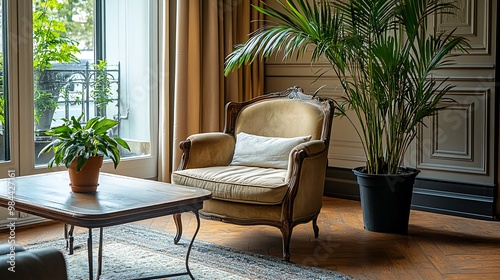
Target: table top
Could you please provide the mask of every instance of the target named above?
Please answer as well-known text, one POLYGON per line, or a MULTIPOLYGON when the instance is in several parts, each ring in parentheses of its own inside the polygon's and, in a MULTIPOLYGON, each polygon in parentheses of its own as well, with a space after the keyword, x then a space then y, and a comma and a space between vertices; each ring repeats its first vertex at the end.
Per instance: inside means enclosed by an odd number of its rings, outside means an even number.
POLYGON ((200 210, 203 205, 203 201, 211 198, 211 193, 206 190, 149 180, 116 175, 100 172, 99 185, 96 193, 87 194, 81 193, 73 193, 69 185, 69 176, 67 171, 55 172, 4 179, 0 179, 0 206, 7 207, 13 199, 15 210, 21 211, 73 225, 91 228, 110 226, 177 213, 200 210))

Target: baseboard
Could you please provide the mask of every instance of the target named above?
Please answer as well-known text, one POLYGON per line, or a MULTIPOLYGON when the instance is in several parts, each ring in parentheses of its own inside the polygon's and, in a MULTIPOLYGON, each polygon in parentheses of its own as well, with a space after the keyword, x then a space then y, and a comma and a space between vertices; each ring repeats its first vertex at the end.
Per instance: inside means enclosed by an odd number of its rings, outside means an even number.
POLYGON ((335 197, 356 200, 360 200, 359 188, 357 182, 356 177, 350 169, 328 167, 326 174, 324 193, 325 196, 335 197))
MULTIPOLYGON (((463 183, 450 182, 417 178, 414 187, 412 202, 412 209, 463 217, 487 220, 494 220, 496 211, 496 185, 490 186, 478 185, 463 183)), ((355 176, 350 169, 328 167, 326 177, 324 195, 326 196, 344 198, 348 199, 359 200, 359 190, 355 176)))
MULTIPOLYGON (((19 218, 14 222, 15 226, 15 228, 32 225, 40 223, 43 223, 51 220, 44 218, 32 215, 29 215, 29 217, 23 218, 19 218)), ((10 225, 13 220, 2 220, 4 221, 0 221, 0 229, 9 229, 10 225)))
POLYGON ((495 192, 496 186, 489 186, 468 184, 424 179, 417 179, 414 186, 412 205, 413 209, 446 214, 457 216, 489 220, 494 220, 496 211, 495 206, 495 192))

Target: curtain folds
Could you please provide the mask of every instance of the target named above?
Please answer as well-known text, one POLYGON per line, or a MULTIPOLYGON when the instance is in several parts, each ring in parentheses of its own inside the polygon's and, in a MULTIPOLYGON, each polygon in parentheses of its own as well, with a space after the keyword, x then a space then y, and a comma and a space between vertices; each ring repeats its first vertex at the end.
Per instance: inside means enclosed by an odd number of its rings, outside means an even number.
POLYGON ((170 34, 170 11, 171 9, 169 4, 160 2, 159 6, 161 18, 159 32, 160 51, 159 56, 159 78, 158 117, 158 167, 157 176, 159 181, 163 181, 170 182, 171 158, 171 138, 170 119, 169 114, 171 105, 169 94, 171 86, 170 66, 171 68, 169 47, 171 43, 170 34))
MULTIPOLYGON (((244 67, 233 72, 228 77, 224 77, 224 58, 233 50, 234 45, 244 42, 250 33, 261 27, 263 16, 250 6, 253 5, 262 6, 261 0, 176 0, 175 5, 175 64, 174 77, 169 79, 173 84, 173 106, 168 107, 167 102, 160 103, 160 124, 164 124, 160 129, 166 129, 171 120, 173 124, 171 128, 172 141, 168 141, 167 137, 160 137, 160 150, 165 151, 159 154, 159 180, 169 181, 171 170, 177 168, 182 153, 177 144, 192 134, 214 131, 221 131, 223 127, 224 105, 230 101, 244 101, 264 93, 264 67, 263 62, 257 61, 250 66, 244 67), (168 147, 171 147, 171 154, 166 152, 168 147), (173 108, 173 114, 168 113, 173 108)), ((169 57, 165 53, 174 51, 165 47, 163 55, 169 57)), ((163 94, 169 97, 169 91, 164 88, 163 94)), ((166 135, 160 131, 160 135, 166 135)))

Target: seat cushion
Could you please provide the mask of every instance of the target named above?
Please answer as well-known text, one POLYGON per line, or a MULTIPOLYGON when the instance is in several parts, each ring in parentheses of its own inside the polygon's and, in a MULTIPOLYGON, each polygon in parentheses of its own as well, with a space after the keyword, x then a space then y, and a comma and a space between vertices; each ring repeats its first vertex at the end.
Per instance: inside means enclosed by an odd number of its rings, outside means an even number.
POLYGON ((213 167, 188 169, 174 172, 172 177, 173 183, 206 189, 212 192, 212 198, 217 199, 235 202, 270 205, 274 205, 282 203, 284 197, 288 190, 288 186, 285 178, 287 171, 286 169, 265 168, 244 166, 217 166, 213 167))

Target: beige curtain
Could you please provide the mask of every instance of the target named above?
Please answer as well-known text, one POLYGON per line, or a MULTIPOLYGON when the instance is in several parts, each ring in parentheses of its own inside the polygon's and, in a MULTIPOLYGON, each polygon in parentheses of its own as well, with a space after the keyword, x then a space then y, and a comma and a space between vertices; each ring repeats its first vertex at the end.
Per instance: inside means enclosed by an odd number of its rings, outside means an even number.
POLYGON ((171 135, 172 135, 170 127, 171 120, 170 116, 171 100, 169 92, 170 92, 172 87, 170 71, 172 63, 170 63, 171 59, 171 53, 169 50, 171 45, 170 32, 171 27, 170 22, 172 6, 160 0, 159 6, 161 17, 159 32, 160 51, 159 58, 159 82, 158 115, 159 126, 158 139, 158 180, 163 181, 170 182, 171 158, 171 135))
MULTIPOLYGON (((250 33, 260 28, 263 24, 263 15, 255 10, 252 5, 262 7, 262 0, 241 0, 237 1, 225 0, 225 4, 231 12, 231 17, 224 21, 227 38, 224 42, 225 57, 233 50, 235 45, 245 42, 248 38, 250 33)), ((244 101, 260 95, 264 94, 264 62, 257 61, 250 66, 244 67, 230 74, 226 79, 226 93, 227 101, 244 101)))
MULTIPOLYGON (((233 49, 236 44, 244 42, 250 33, 262 25, 262 15, 252 8, 251 4, 262 6, 261 0, 179 0, 170 2, 170 16, 175 17, 174 23, 169 26, 167 21, 164 26, 165 30, 171 30, 175 24, 175 38, 168 32, 164 33, 166 38, 170 35, 175 44, 169 43, 174 49, 175 68, 172 75, 164 75, 163 96, 160 100, 160 146, 158 179, 162 181, 169 181, 172 170, 177 168, 182 153, 177 144, 191 134, 214 131, 222 131, 223 125, 224 105, 230 101, 242 101, 263 94, 264 84, 264 69, 263 62, 257 62, 250 66, 241 68, 224 78, 224 59, 233 49), (169 96, 169 89, 173 89, 173 101, 169 96)), ((163 57, 168 57, 168 52, 173 49, 164 48, 163 57)), ((169 46, 168 39, 164 39, 164 45, 169 46)), ((164 59, 163 63, 168 63, 168 59, 164 59)))

